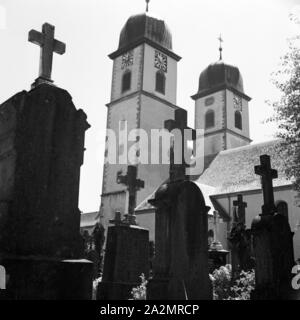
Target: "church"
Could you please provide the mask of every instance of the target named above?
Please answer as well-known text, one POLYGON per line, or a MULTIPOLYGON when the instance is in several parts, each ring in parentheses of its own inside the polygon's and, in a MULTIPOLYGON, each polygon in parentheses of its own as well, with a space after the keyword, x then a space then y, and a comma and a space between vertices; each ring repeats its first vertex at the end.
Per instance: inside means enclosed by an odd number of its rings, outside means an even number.
MULTIPOLYGON (((287 216, 294 235, 294 248, 295 260, 300 259, 300 217, 299 208, 296 203, 296 193, 293 189, 292 182, 285 175, 285 159, 276 150, 277 140, 255 144, 251 143, 249 123, 250 98, 245 92, 242 75, 237 67, 226 63, 222 58, 222 48, 220 45, 220 59, 212 63, 204 70, 200 71, 198 91, 191 96, 195 104, 194 129, 204 129, 204 171, 193 179, 203 193, 206 205, 210 206, 209 217, 209 234, 213 234, 222 244, 224 249, 229 249, 228 234, 231 228, 234 210, 233 202, 239 194, 243 194, 243 200, 247 203, 246 214, 246 227, 250 228, 252 220, 260 213, 263 200, 260 177, 254 173, 254 166, 259 164, 260 156, 266 154, 270 156, 272 168, 278 170, 278 178, 273 181, 275 202, 278 210, 287 216), (217 223, 213 223, 213 216, 217 211, 217 223)), ((156 191, 169 177, 169 164, 143 164, 138 161, 140 153, 138 136, 133 142, 122 141, 122 131, 127 130, 143 129, 150 135, 151 129, 164 129, 164 121, 174 118, 174 111, 182 108, 176 104, 177 90, 177 66, 181 58, 174 52, 172 44, 172 34, 165 21, 153 17, 146 12, 129 17, 120 33, 118 48, 108 56, 113 63, 110 101, 107 105, 107 129, 116 131, 118 142, 117 156, 122 156, 130 145, 135 145, 137 176, 139 181, 143 181, 143 186, 136 191, 135 210, 138 225, 150 229, 150 240, 154 241, 155 223, 155 211, 148 201, 153 198, 156 191)), ((105 161, 103 171, 103 181, 99 216, 105 230, 118 211, 123 216, 128 213, 128 194, 126 186, 118 181, 118 176, 126 174, 128 164, 124 163, 111 164, 105 161)), ((105 158, 109 154, 111 145, 106 141, 105 158)))

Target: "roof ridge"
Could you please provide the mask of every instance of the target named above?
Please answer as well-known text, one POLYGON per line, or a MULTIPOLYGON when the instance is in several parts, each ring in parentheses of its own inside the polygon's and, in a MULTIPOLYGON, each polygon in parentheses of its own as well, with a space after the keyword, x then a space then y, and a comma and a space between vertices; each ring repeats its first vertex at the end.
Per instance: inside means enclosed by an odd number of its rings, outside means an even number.
POLYGON ((241 150, 245 149, 245 150, 270 144, 271 143, 275 143, 280 141, 280 139, 271 139, 273 140, 262 141, 264 142, 253 143, 245 146, 241 146, 236 148, 233 148, 225 150, 220 151, 219 154, 224 154, 237 152, 241 150))

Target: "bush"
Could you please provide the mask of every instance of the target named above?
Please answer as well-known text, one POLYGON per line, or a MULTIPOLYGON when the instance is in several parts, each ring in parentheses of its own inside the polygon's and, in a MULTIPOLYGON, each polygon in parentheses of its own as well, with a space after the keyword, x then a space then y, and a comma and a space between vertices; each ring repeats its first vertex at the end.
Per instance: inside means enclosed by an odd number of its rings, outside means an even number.
POLYGON ((255 275, 254 270, 248 271, 241 271, 237 278, 232 282, 232 270, 231 265, 225 265, 227 266, 222 266, 218 269, 214 270, 213 274, 209 275, 212 282, 213 288, 213 300, 250 300, 250 292, 254 289, 255 285, 255 275))
POLYGON ((146 300, 146 296, 147 286, 148 281, 146 279, 144 274, 140 275, 141 283, 138 287, 132 289, 131 294, 131 299, 129 300, 146 300))

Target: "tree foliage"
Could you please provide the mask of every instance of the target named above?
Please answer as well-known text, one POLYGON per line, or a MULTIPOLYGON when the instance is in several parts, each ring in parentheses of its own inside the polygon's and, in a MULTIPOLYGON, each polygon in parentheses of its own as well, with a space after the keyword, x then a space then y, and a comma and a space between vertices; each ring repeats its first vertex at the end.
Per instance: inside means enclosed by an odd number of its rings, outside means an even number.
POLYGON ((255 287, 255 275, 254 270, 245 271, 241 271, 234 280, 232 274, 232 269, 231 265, 225 265, 227 266, 222 266, 211 274, 209 276, 213 286, 213 300, 250 300, 250 296, 255 287))
MULTIPOLYGON (((294 182, 295 189, 300 191, 300 108, 300 35, 288 39, 288 52, 283 56, 281 58, 279 70, 273 74, 273 83, 281 91, 281 96, 279 100, 271 103, 274 109, 274 115, 269 120, 278 124, 278 129, 276 136, 281 139, 277 151, 281 153, 285 160, 286 175, 294 182)), ((298 16, 291 15, 291 19, 295 24, 299 25, 299 35, 300 33, 300 21, 298 16)))

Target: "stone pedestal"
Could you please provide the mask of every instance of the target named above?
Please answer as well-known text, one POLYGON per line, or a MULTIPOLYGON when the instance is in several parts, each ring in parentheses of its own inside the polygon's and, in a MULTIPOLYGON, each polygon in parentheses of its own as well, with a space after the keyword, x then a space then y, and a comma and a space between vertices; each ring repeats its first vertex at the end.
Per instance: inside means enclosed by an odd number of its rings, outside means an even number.
POLYGON ((208 267, 208 234, 207 211, 210 209, 205 204, 204 198, 199 188, 195 183, 188 181, 176 181, 164 185, 159 188, 155 195, 155 199, 150 201, 156 208, 155 245, 155 257, 154 262, 153 279, 148 283, 147 299, 152 300, 163 299, 182 300, 203 300, 212 299, 212 290, 209 278, 208 267))
POLYGON ((108 227, 104 264, 103 276, 102 281, 98 286, 97 299, 102 300, 113 300, 117 299, 122 300, 126 300, 130 298, 130 291, 140 283, 140 277, 143 272, 147 278, 149 273, 149 230, 133 225, 116 225, 108 227))
POLYGON ((255 278, 256 282, 255 289, 252 293, 251 299, 256 300, 281 300, 290 299, 293 290, 291 286, 292 275, 291 271, 294 264, 293 247, 293 234, 291 231, 287 218, 280 214, 276 214, 272 215, 262 215, 255 218, 252 223, 251 229, 253 236, 253 247, 255 258, 255 278))
POLYGON ((66 260, 52 259, 45 257, 22 257, 12 257, 1 260, 1 264, 5 266, 7 274, 8 282, 4 298, 19 300, 91 300, 92 296, 92 263, 87 260, 66 260))
POLYGON ((209 263, 209 272, 211 273, 216 269, 220 268, 221 266, 225 266, 227 263, 227 257, 229 253, 229 251, 223 249, 222 245, 218 242, 216 243, 221 245, 217 246, 214 247, 213 244, 215 243, 214 241, 211 247, 208 251, 209 263))
POLYGON ((80 214, 78 203, 80 168, 83 161, 85 131, 89 128, 84 111, 76 109, 68 92, 60 88, 45 83, 39 85, 29 92, 24 91, 15 95, 0 106, 0 258, 8 273, 7 289, 13 299, 84 299, 90 297, 89 289, 92 284, 90 273, 91 264, 85 261, 77 262, 83 255, 83 240, 80 235, 80 214))

